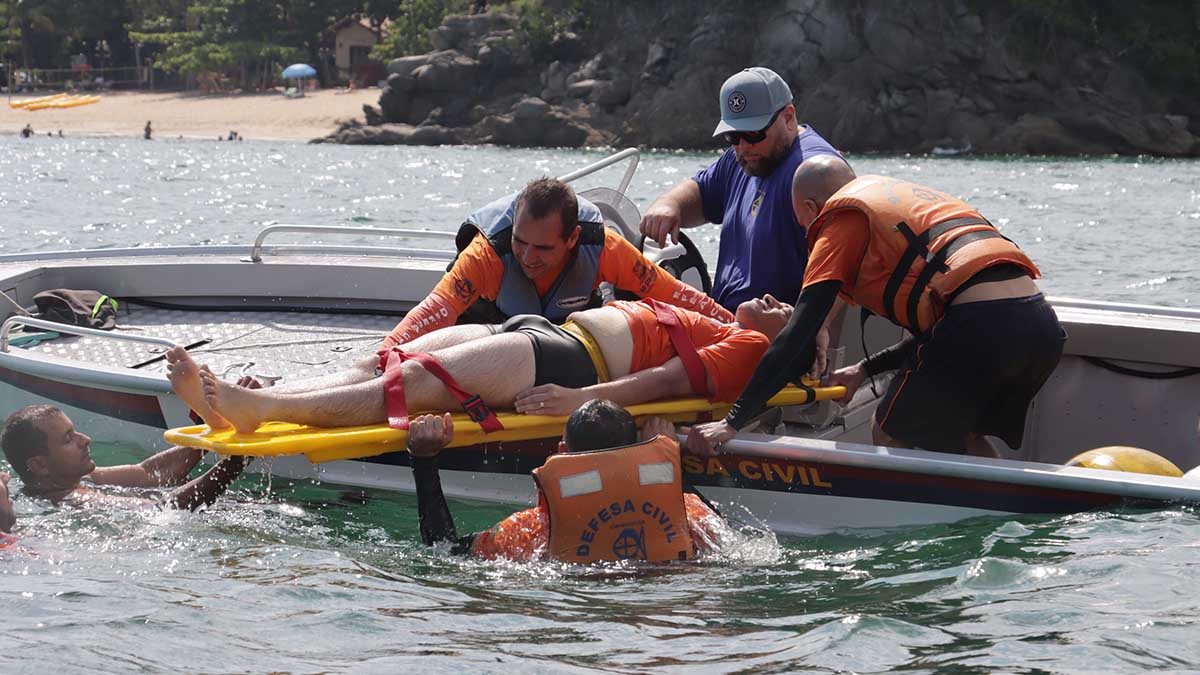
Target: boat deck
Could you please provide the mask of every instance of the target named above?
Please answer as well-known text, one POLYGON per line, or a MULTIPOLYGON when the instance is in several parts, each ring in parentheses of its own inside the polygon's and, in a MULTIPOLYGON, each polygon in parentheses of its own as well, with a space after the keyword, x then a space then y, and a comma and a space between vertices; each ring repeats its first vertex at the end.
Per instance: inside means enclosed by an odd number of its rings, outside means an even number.
MULTIPOLYGON (((114 336, 125 334, 166 338, 188 347, 191 353, 225 379, 233 379, 242 374, 251 374, 263 380, 292 380, 335 372, 377 349, 383 339, 399 320, 398 316, 377 314, 300 311, 241 311, 168 308, 122 301, 114 336)), ((14 345, 69 360, 129 367, 148 374, 165 374, 164 347, 107 338, 47 334, 41 331, 29 333, 13 332, 14 345)))

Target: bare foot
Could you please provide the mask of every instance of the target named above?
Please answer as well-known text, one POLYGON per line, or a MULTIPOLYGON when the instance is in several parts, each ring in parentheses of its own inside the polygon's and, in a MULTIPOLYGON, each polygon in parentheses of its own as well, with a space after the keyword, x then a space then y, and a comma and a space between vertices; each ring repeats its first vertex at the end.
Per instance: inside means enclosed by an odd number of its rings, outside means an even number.
POLYGON ((225 429, 231 426, 227 420, 212 409, 205 398, 200 375, 202 368, 207 370, 207 366, 199 366, 185 349, 177 346, 168 351, 165 356, 167 363, 167 376, 175 393, 213 429, 225 429))
POLYGON ((205 400, 211 408, 226 419, 239 433, 253 433, 265 419, 266 400, 264 391, 242 388, 223 381, 210 371, 206 370, 200 372, 205 400))

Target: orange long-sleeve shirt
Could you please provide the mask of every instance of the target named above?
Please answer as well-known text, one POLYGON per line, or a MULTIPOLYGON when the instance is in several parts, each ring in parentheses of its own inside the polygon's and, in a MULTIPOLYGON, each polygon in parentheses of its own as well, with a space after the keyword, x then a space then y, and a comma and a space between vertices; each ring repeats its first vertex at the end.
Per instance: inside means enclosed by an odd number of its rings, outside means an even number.
MULTIPOLYGON (((504 273, 503 262, 484 236, 477 234, 426 299, 410 311, 385 340, 385 348, 409 341, 425 333, 454 324, 462 313, 479 298, 494 300, 498 297, 504 273)), ((680 281, 647 259, 629 242, 613 230, 606 228, 604 244, 599 259, 597 286, 603 282, 611 283, 617 288, 691 310, 726 323, 734 321, 733 316, 710 297, 680 281)), ((533 281, 540 297, 548 292, 562 272, 562 267, 533 281)))
MULTIPOLYGON (((697 313, 676 308, 675 312, 697 351, 712 387, 709 393, 711 401, 735 402, 771 341, 762 333, 732 324, 719 323, 697 313)), ((633 340, 633 351, 629 372, 637 372, 661 365, 676 355, 676 351, 667 331, 660 326, 653 308, 642 302, 617 301, 609 304, 623 312, 629 325, 633 340)))

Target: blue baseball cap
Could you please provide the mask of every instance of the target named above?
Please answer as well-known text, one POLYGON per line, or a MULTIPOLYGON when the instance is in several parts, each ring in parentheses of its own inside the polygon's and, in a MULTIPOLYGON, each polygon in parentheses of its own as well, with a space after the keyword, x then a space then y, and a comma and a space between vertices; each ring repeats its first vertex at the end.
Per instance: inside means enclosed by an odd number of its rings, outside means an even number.
POLYGON ((792 93, 787 83, 776 73, 768 68, 752 67, 735 74, 724 82, 720 94, 721 120, 713 133, 714 137, 729 131, 758 131, 766 127, 775 113, 793 101, 792 93))

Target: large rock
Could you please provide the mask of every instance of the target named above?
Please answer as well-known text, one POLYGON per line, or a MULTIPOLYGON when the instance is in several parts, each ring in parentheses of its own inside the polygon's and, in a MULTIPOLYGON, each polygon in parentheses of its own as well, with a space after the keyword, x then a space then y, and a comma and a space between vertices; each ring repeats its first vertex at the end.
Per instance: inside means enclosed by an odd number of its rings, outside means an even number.
POLYGON ((404 124, 385 124, 376 126, 346 128, 334 133, 334 142, 355 145, 454 145, 461 144, 461 138, 455 130, 432 126, 416 127, 404 124))
POLYGON ((410 76, 415 69, 428 63, 431 55, 425 54, 423 55, 407 56, 394 59, 389 62, 387 69, 390 74, 405 76, 410 76))
POLYGON ((451 50, 431 54, 427 64, 417 67, 413 72, 413 76, 416 80, 418 90, 429 92, 464 92, 472 90, 475 86, 477 73, 479 65, 477 61, 459 52, 451 50))
POLYGON ((430 39, 436 51, 451 50, 470 51, 473 42, 477 42, 480 37, 492 32, 510 29, 517 23, 514 16, 503 13, 486 13, 471 15, 452 15, 445 18, 441 26, 430 32, 430 39))
POLYGON ((1000 131, 995 137, 985 140, 979 148, 985 152, 1023 153, 1030 154, 1058 154, 1069 155, 1092 154, 1104 151, 1102 146, 1093 144, 1077 137, 1055 119, 1042 115, 1026 114, 1000 131))
MULTIPOLYGON (((1015 32, 1020 23, 1011 6, 917 0, 907 3, 842 3, 829 0, 771 0, 748 7, 723 0, 663 0, 653 3, 619 3, 597 11, 585 2, 566 31, 547 42, 523 43, 526 34, 511 17, 448 17, 432 36, 437 52, 392 60, 377 114, 368 119, 457 128, 465 142, 544 145, 608 142, 673 147, 714 148, 710 133, 717 119, 717 93, 725 77, 750 64, 776 69, 791 84, 800 118, 842 149, 854 151, 978 151, 983 152, 1200 154, 1200 97, 1163 87, 1162 81, 1136 69, 1132 58, 1059 33, 1051 47, 1031 43, 1035 36, 1015 32)), ((365 132, 346 131, 355 143, 379 140, 365 132)), ((411 142, 414 134, 393 130, 381 137, 411 142)))

